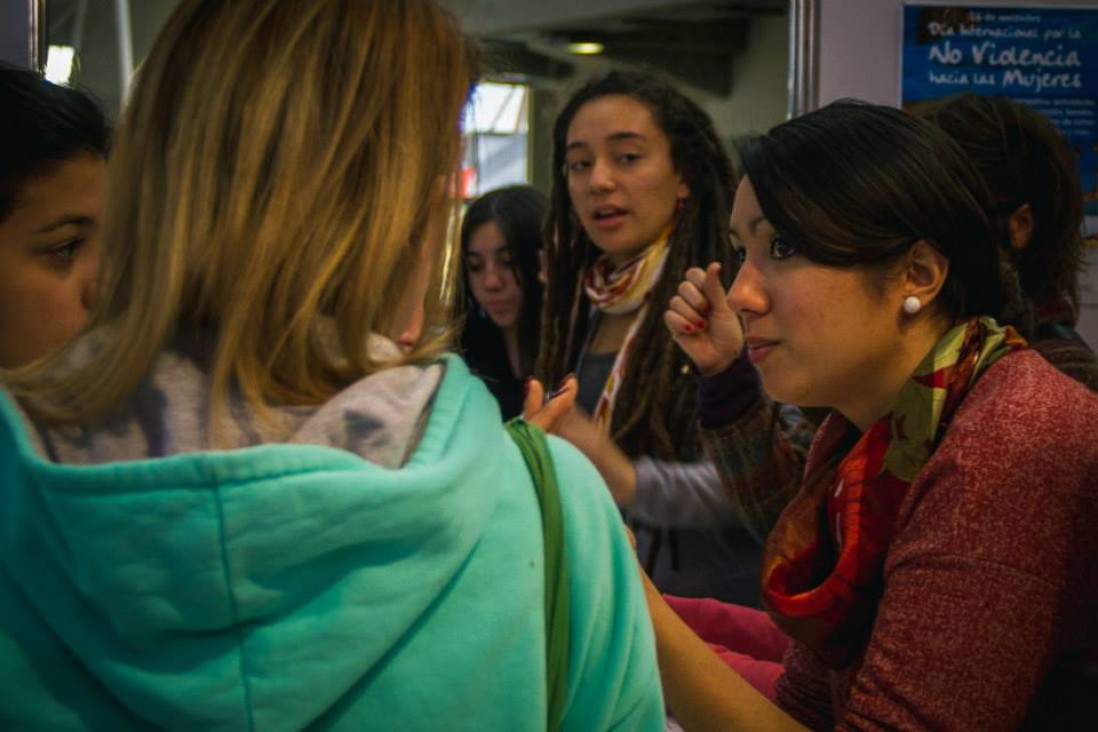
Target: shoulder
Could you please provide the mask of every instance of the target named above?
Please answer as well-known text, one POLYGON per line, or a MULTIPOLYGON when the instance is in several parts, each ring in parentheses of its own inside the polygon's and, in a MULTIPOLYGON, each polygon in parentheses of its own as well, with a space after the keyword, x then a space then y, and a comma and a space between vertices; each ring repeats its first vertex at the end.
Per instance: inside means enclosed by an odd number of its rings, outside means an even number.
POLYGON ((1058 337, 1032 341, 1031 347, 1054 367, 1092 390, 1098 391, 1098 356, 1072 331, 1068 330, 1072 337, 1058 337))
POLYGON ((664 729, 664 713, 656 660, 654 639, 642 590, 637 559, 626 538, 622 518, 597 470, 574 446, 551 435, 548 440, 561 497, 570 599, 570 703, 562 729, 664 729))
POLYGON ((903 528, 897 543, 897 561, 905 550, 960 555, 1002 563, 1036 575, 1048 574, 1047 562, 1066 558, 1074 552, 1098 551, 1098 542, 1085 527, 1098 523, 1098 492, 1093 489, 1098 470, 1098 443, 1091 433, 1098 418, 1098 396, 1053 368, 1034 352, 1024 351, 1003 358, 983 375, 961 406, 937 450, 918 475, 898 518, 903 528))
POLYGON ((981 457, 988 466, 1036 459, 1042 463, 1053 460, 1067 469, 1082 462, 1098 460, 1098 443, 1090 433, 1098 416, 1098 396, 1060 372, 1033 351, 1022 351, 1005 357, 989 369, 973 388, 957 413, 938 452, 964 449, 970 460, 981 457))
POLYGON ((553 460, 568 532, 577 532, 567 538, 588 541, 595 540, 595 535, 602 535, 604 542, 610 532, 621 527, 620 515, 613 503, 604 481, 592 463, 575 447, 563 439, 549 434, 547 438, 553 460))

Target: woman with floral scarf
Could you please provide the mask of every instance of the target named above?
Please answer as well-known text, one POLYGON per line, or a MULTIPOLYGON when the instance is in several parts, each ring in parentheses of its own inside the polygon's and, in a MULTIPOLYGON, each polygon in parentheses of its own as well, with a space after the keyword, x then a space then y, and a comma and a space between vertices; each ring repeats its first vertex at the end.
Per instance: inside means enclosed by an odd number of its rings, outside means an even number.
MULTIPOLYGON (((589 80, 566 102, 554 126, 553 183, 547 234, 546 289, 537 383, 530 390, 540 395, 542 385, 577 388, 569 373, 578 377, 578 407, 557 425, 557 433, 577 446, 596 465, 636 533, 640 559, 662 591, 689 596, 712 596, 757 606, 760 535, 754 528, 754 517, 742 515, 730 501, 711 462, 703 456, 696 419, 692 368, 663 327, 662 311, 687 269, 714 261, 731 262, 726 229, 732 201, 733 169, 707 114, 669 83, 646 73, 615 71, 589 80)), ((810 434, 797 410, 781 412, 761 392, 756 374, 744 358, 745 368, 736 380, 737 413, 751 446, 733 479, 754 485, 793 485, 799 475, 810 434)))
POLYGON ((648 583, 665 693, 671 710, 686 729, 1066 729, 1087 718, 1098 659, 1098 532, 1098 443, 1091 434, 1098 419, 1098 396, 1049 365, 1014 331, 986 315, 1001 312, 994 215, 986 187, 957 144, 933 125, 885 107, 842 101, 778 126, 748 147, 732 216, 733 248, 741 268, 727 293, 718 279, 720 264, 691 269, 664 316, 671 333, 702 374, 701 418, 719 405, 707 404, 704 389, 722 378, 744 346, 769 395, 792 404, 832 409, 812 443, 801 487, 768 537, 762 571, 762 597, 773 619, 793 640, 772 703, 712 653, 648 583))

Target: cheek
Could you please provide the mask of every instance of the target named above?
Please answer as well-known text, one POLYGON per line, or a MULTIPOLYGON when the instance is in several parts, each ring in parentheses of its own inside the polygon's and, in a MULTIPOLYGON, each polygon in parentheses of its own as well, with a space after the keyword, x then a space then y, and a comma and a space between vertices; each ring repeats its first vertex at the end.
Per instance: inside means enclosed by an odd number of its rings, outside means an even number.
POLYGON ((40 274, 36 276, 21 278, 14 283, 10 277, 4 277, 0 285, 0 360, 5 367, 19 365, 44 355, 49 351, 62 345, 87 322, 88 312, 84 304, 79 279, 61 279, 40 274))
POLYGON ((799 346, 807 351, 829 350, 828 344, 841 337, 849 318, 845 312, 843 295, 822 283, 807 283, 788 289, 783 297, 775 296, 771 306, 795 336, 799 346))
POLYGON ((568 176, 566 180, 566 185, 569 198, 573 205, 583 196, 583 187, 574 176, 568 176))
POLYGON ((474 299, 479 302, 483 300, 485 291, 484 280, 483 274, 470 274, 468 280, 471 293, 474 299))
POLYGON ((521 289, 518 284, 518 280, 514 271, 509 269, 503 269, 501 276, 505 290, 520 296, 519 290, 521 289))

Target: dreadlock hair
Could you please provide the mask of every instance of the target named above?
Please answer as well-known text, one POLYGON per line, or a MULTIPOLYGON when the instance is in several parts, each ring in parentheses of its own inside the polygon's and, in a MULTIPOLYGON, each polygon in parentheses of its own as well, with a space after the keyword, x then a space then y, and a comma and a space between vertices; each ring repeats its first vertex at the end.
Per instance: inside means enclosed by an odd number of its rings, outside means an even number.
POLYGON ((1082 265, 1083 239, 1083 202, 1075 152, 1051 120, 1027 105, 999 96, 980 96, 968 93, 948 98, 931 106, 924 116, 958 142, 983 177, 992 195, 996 214, 1005 222, 1017 208, 1027 203, 1031 205, 1034 225, 1030 243, 1019 253, 1005 246, 1005 252, 1018 271, 1023 296, 1032 301, 1040 302, 1067 297, 1078 307, 1078 275, 1082 265))
POLYGON ((690 372, 689 362, 666 332, 662 315, 687 268, 720 261, 727 278, 734 274, 727 231, 733 196, 733 168, 708 115, 669 82, 649 72, 616 70, 587 81, 567 102, 554 124, 552 184, 546 233, 548 282, 542 318, 542 338, 536 374, 548 385, 554 385, 574 369, 587 335, 589 303, 582 285, 584 274, 600 253, 580 224, 569 197, 565 156, 568 131, 574 117, 586 103, 608 96, 626 96, 645 105, 669 141, 673 166, 683 177, 691 191, 679 213, 669 240, 669 254, 661 276, 649 295, 650 306, 646 311, 629 356, 628 371, 617 395, 610 435, 630 457, 646 453, 665 460, 682 456, 688 440, 696 440, 695 431, 682 428, 694 420, 694 389, 674 382, 690 372))

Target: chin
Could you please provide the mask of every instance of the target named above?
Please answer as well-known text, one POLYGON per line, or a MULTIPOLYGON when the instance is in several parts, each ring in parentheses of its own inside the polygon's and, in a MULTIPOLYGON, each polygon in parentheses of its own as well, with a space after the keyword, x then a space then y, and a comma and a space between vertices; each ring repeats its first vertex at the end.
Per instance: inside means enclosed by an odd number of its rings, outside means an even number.
POLYGON ((767 395, 775 401, 800 407, 818 406, 805 384, 799 384, 791 380, 772 376, 768 378, 761 369, 759 371, 763 388, 767 395))

